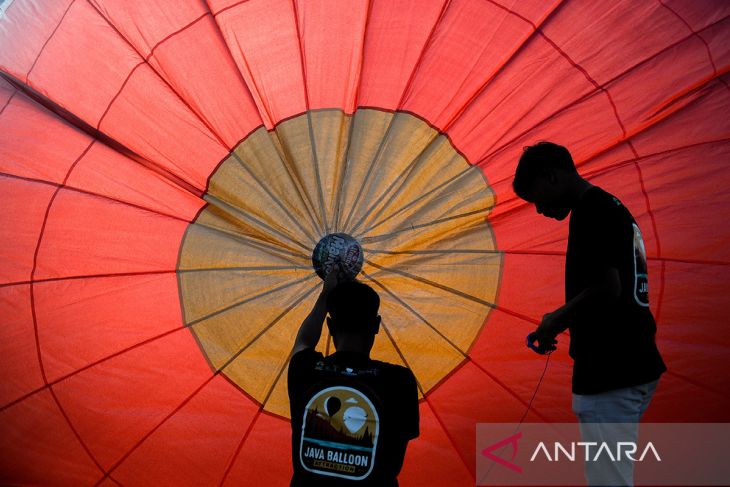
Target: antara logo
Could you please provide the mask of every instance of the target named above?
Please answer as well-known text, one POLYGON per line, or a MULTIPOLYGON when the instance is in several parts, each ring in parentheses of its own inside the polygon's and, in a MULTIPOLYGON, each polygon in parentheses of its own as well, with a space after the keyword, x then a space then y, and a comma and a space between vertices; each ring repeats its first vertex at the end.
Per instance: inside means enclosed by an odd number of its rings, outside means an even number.
MULTIPOLYGON (((601 460, 610 460, 616 462, 628 460, 635 462, 642 462, 650 453, 659 462, 663 461, 651 441, 646 444, 638 458, 635 456, 639 448, 636 442, 617 442, 615 448, 611 448, 607 442, 571 442, 566 446, 559 442, 553 442, 552 454, 546 443, 541 441, 536 446, 529 460, 531 463, 543 457, 550 462, 559 462, 561 458, 573 462, 577 461, 594 462, 601 460)), ((522 433, 518 432, 482 450, 481 455, 517 473, 522 473, 523 469, 514 462, 518 452, 518 442, 522 437, 522 433), (512 451, 510 460, 506 460, 495 454, 495 450, 501 450, 509 446, 512 451)))
POLYGON ((620 462, 625 458, 634 462, 642 462, 649 452, 654 456, 657 461, 661 462, 661 458, 651 441, 647 443, 638 459, 634 456, 638 450, 638 445, 633 442, 617 442, 615 449, 611 449, 608 443, 604 442, 571 442, 568 449, 560 442, 555 442, 552 457, 544 442, 540 442, 535 449, 529 461, 532 462, 541 454, 550 462, 558 461, 562 455, 568 460, 572 462, 576 461, 576 447, 583 450, 583 456, 578 458, 579 461, 594 462, 599 460, 608 458, 612 461, 620 462), (592 450, 595 454, 591 455, 592 450))

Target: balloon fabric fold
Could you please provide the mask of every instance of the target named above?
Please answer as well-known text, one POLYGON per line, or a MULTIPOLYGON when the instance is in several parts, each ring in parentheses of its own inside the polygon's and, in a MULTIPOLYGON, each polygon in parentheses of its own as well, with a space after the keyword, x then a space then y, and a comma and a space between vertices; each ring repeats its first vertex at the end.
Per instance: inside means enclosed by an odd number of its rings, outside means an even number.
MULTIPOLYGON (((581 175, 622 199, 642 229, 649 261, 650 303, 658 323, 657 343, 669 367, 645 419, 668 422, 729 421, 730 397, 727 271, 730 260, 730 3, 722 1, 298 0, 7 0, 0 2, 0 390, 0 483, 46 485, 287 485, 292 473, 286 371, 295 334, 322 286, 311 261, 316 245, 328 236, 344 234, 356 242, 363 261, 359 277, 380 293, 383 322, 372 356, 411 368, 418 380, 422 435, 408 447, 400 485, 474 486, 477 422, 572 422, 567 335, 547 361, 524 346, 524 339, 545 314, 562 304, 567 224, 545 220, 511 191, 512 176, 523 147, 543 139, 569 147, 581 175)), ((318 349, 334 351, 325 328, 318 349)))

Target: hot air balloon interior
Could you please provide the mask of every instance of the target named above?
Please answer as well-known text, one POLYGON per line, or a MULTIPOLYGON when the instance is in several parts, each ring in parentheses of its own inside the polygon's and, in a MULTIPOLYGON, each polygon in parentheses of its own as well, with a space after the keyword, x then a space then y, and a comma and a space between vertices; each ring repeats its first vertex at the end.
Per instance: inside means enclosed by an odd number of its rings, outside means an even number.
MULTIPOLYGON (((647 0, 5 0, 0 3, 0 317, 0 484, 48 485, 287 485, 292 474, 286 370, 294 337, 322 285, 323 247, 347 248, 352 272, 381 295, 382 330, 377 336, 372 357, 411 368, 419 385, 421 434, 409 447, 400 479, 402 485, 470 486, 475 484, 475 424, 489 422, 576 422, 570 406, 571 361, 565 335, 550 358, 532 353, 524 342, 544 314, 563 303, 567 224, 544 219, 514 193, 511 182, 523 147, 547 139, 570 148, 580 175, 619 197, 631 210, 644 235, 658 345, 668 367, 645 420, 659 422, 727 422, 730 418, 730 342, 727 268, 730 263, 730 1, 647 0)), ((325 328, 317 349, 333 351, 325 328)))

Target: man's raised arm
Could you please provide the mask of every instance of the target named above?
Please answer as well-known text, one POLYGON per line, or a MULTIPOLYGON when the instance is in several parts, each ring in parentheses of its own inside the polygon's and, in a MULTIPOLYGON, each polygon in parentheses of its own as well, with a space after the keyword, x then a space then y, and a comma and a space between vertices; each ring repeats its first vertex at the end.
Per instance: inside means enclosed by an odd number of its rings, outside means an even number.
POLYGON ((317 344, 320 338, 324 321, 327 313, 326 304, 327 297, 331 291, 337 285, 338 281, 339 265, 335 264, 324 280, 322 289, 311 311, 301 324, 292 351, 292 355, 309 348, 314 348, 317 344))

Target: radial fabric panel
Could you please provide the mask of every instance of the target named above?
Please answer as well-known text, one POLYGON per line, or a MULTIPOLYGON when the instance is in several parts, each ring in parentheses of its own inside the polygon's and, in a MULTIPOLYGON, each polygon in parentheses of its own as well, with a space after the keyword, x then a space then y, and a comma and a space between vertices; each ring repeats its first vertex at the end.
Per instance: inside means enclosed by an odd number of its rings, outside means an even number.
MULTIPOLYGON (((312 265, 312 252, 326 236, 347 234, 363 253, 361 278, 381 295, 383 326, 375 341, 374 357, 412 368, 420 389, 421 437, 410 443, 400 479, 402 485, 475 485, 474 430, 477 422, 575 421, 570 408, 571 365, 564 336, 548 362, 523 345, 543 315, 562 304, 567 224, 547 221, 514 194, 510 184, 523 146, 548 139, 569 147, 582 176, 619 197, 633 213, 644 234, 649 264, 650 304, 658 323, 657 342, 668 366, 646 420, 674 422, 730 421, 730 334, 726 329, 730 226, 730 74, 730 3, 724 1, 616 0, 243 0, 16 0, 0 2, 0 317, 0 483, 50 485, 287 485, 292 471, 285 373, 296 330, 315 300, 321 281, 312 265)), ((317 348, 333 352, 326 329, 317 348)))

